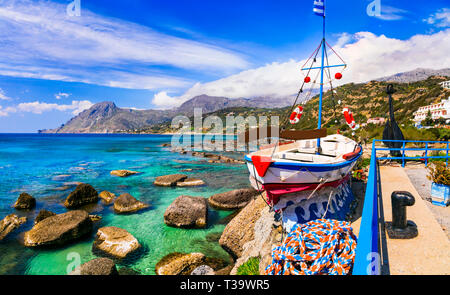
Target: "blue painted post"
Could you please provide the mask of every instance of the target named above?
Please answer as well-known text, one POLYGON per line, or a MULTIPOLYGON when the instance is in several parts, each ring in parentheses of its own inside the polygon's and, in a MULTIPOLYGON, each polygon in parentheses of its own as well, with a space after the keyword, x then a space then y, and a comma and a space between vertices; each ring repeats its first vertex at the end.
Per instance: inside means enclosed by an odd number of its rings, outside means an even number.
POLYGON ((403 141, 403 145, 402 158, 402 167, 405 167, 405 151, 406 141, 403 141))
POLYGON ((448 160, 449 152, 449 142, 447 142, 446 151, 446 164, 447 168, 448 166, 449 158, 448 160))
POLYGON ((427 168, 428 162, 428 142, 426 142, 425 153, 425 165, 427 168))
MULTIPOLYGON (((326 44, 325 39, 325 15, 323 18, 323 32, 322 51, 321 71, 320 90, 319 106, 318 121, 318 129, 321 129, 322 113, 322 109, 323 91, 324 73, 324 69, 325 49, 326 44)), ((319 149, 320 147, 320 138, 317 139, 317 145, 319 149)))

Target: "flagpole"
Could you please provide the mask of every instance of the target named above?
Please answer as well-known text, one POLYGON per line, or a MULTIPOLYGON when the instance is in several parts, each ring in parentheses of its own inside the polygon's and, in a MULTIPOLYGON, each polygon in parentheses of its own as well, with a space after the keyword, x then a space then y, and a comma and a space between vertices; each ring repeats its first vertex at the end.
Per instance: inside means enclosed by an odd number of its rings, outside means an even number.
MULTIPOLYGON (((324 5, 323 16, 323 29, 322 50, 321 70, 320 91, 319 105, 318 122, 318 129, 321 129, 322 122, 322 106, 323 94, 324 74, 324 66, 325 48, 326 44, 325 39, 325 7, 324 5)), ((318 138, 317 141, 318 153, 320 153, 320 138, 318 138)))

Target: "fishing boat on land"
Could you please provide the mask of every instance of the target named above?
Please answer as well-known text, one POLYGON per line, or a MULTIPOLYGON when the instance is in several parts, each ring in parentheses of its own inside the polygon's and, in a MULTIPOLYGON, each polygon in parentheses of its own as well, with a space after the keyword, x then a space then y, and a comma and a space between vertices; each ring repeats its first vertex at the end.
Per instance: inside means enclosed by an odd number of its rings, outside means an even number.
MULTIPOLYGON (((270 201, 276 203, 280 196, 289 195, 309 190, 317 190, 322 187, 331 186, 337 187, 349 178, 350 173, 363 152, 362 146, 354 140, 339 134, 327 135, 327 129, 322 127, 322 111, 324 96, 324 87, 329 86, 334 108, 334 114, 336 120, 336 94, 333 88, 333 80, 338 80, 342 78, 342 73, 347 66, 343 59, 339 56, 327 42, 325 36, 325 9, 323 1, 314 1, 314 12, 323 17, 323 37, 319 45, 306 62, 301 69, 306 75, 292 107, 281 125, 277 142, 272 146, 262 148, 245 156, 246 163, 250 174, 250 181, 253 187, 260 191, 267 191, 270 201), (320 82, 318 120, 318 128, 314 130, 295 130, 287 128, 288 123, 294 125, 299 123, 303 112, 303 106, 297 103, 306 85, 312 83, 305 101, 310 97, 320 75, 320 82), (328 58, 332 55, 336 56, 343 63, 337 64, 330 64, 328 58), (315 71, 318 71, 314 80, 309 76, 315 71), (320 66, 317 66, 319 53, 321 53, 320 66), (333 75, 332 70, 337 72, 333 75)), ((356 124, 352 114, 348 107, 344 107, 342 112, 348 125, 353 131, 360 127, 356 124)), ((245 135, 245 140, 249 141, 249 130, 245 135)))

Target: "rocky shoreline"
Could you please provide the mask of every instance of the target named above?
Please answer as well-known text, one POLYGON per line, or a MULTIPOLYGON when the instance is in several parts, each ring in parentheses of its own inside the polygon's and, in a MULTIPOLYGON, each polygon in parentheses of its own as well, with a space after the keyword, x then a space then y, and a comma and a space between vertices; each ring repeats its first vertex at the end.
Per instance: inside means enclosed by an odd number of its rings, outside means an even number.
MULTIPOLYGON (((114 214, 139 214, 152 206, 140 201, 127 192, 117 196, 114 192, 98 190, 88 183, 70 181, 71 175, 62 174, 54 177, 56 181, 64 181, 64 187, 56 187, 54 191, 66 191, 73 187, 60 205, 66 211, 58 214, 46 209, 45 201, 37 200, 27 192, 22 192, 12 206, 15 210, 27 212, 27 216, 37 208, 39 209, 30 220, 13 213, 0 220, 0 242, 28 223, 26 232, 17 236, 24 247, 37 249, 57 249, 92 239, 92 252, 97 258, 88 261, 74 269, 70 274, 93 275, 115 275, 123 273, 116 263, 129 259, 137 259, 146 250, 142 248, 141 243, 126 230, 112 225, 99 228, 98 223, 103 216, 89 214, 95 206, 110 206, 114 214)), ((237 217, 258 195, 253 189, 245 188, 212 195, 208 198, 196 196, 178 196, 167 209, 162 217, 167 226, 192 230, 209 226, 208 216, 211 210, 235 211, 230 217, 215 222, 232 224, 237 217)), ((162 257, 156 264, 155 273, 160 274, 191 274, 196 275, 229 274, 235 266, 222 259, 207 256, 202 253, 181 253, 175 252, 162 257)), ((197 187, 208 185, 203 180, 183 174, 157 176, 153 185, 163 187, 197 187)), ((223 155, 192 151, 191 156, 203 158, 210 163, 242 164, 244 162, 223 155)), ((213 237, 207 237, 207 241, 220 244, 233 258, 238 258, 226 243, 219 240, 231 240, 227 236, 236 229, 228 230, 228 225, 223 233, 218 233, 213 237)), ((111 177, 127 178, 142 172, 129 170, 111 170, 111 177)), ((179 172, 189 172, 193 169, 184 169, 179 172)), ((187 155, 186 151, 172 151, 187 155)))

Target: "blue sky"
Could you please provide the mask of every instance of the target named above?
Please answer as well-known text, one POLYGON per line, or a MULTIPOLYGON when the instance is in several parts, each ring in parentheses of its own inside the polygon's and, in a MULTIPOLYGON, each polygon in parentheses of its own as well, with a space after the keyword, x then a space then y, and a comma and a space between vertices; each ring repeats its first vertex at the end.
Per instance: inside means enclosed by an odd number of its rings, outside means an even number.
MULTIPOLYGON (((152 108, 171 108, 196 95, 203 94, 243 97, 292 94, 302 78, 298 72, 298 65, 314 50, 321 38, 321 18, 312 13, 313 0, 255 1, 219 1, 143 0, 115 1, 81 0, 81 16, 67 16, 66 7, 73 0, 43 1, 0 0, 0 132, 34 132, 38 129, 57 127, 79 112, 95 103, 107 100, 114 101, 119 107, 152 108)), ((350 66, 343 82, 363 81, 419 67, 440 68, 449 67, 450 9, 447 1, 432 0, 426 1, 381 0, 381 16, 370 16, 365 12, 370 0, 327 0, 327 41, 340 51, 350 66), (436 49, 430 56, 429 47, 436 49)))

